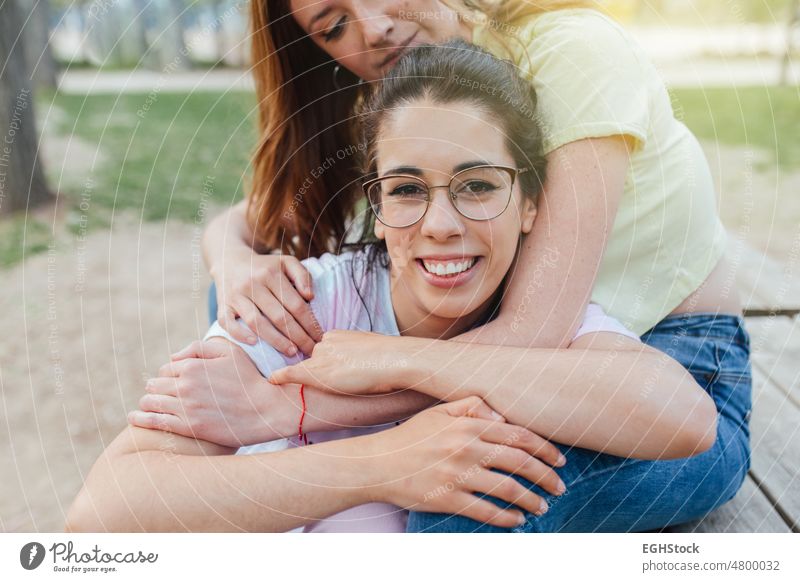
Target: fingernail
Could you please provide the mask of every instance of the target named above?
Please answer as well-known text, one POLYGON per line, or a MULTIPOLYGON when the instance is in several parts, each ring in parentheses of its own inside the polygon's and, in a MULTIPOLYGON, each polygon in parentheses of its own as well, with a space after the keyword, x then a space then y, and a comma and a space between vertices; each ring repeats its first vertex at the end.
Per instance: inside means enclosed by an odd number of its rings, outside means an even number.
POLYGON ((559 457, 557 462, 557 466, 563 466, 565 465, 567 461, 566 457, 562 454, 559 454, 559 457))
POLYGON ((540 511, 539 515, 541 515, 547 512, 549 508, 547 503, 543 500, 541 500, 540 503, 540 511))
POLYGON ((517 524, 520 526, 524 524, 526 521, 526 519, 524 515, 522 514, 520 514, 517 520, 517 524))
POLYGON ((248 337, 247 335, 246 341, 251 344, 255 344, 257 341, 257 340, 256 336, 250 335, 248 337))
POLYGON ((558 493, 563 493, 566 489, 565 485, 562 480, 561 482, 559 479, 558 485, 557 483, 556 489, 558 493))
POLYGON ((293 345, 289 347, 287 351, 288 355, 292 357, 296 355, 297 353, 297 348, 293 345))
POLYGON ((497 411, 492 410, 491 412, 491 416, 496 420, 500 421, 504 421, 505 420, 503 416, 496 412, 497 411))

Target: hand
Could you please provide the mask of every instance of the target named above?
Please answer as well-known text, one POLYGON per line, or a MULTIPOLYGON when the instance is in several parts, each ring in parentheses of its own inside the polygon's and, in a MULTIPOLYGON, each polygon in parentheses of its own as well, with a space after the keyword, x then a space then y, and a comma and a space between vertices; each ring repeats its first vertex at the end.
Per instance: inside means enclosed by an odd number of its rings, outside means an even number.
POLYGON ((311 357, 297 364, 273 371, 269 378, 270 383, 281 385, 290 383, 301 384, 332 392, 358 395, 387 393, 402 386, 393 380, 402 374, 403 370, 409 368, 409 358, 405 357, 401 351, 402 346, 413 340, 409 338, 398 338, 380 334, 348 330, 334 330, 323 333, 321 342, 314 347, 311 357))
POLYGON ((294 433, 301 410, 296 391, 287 391, 268 383, 242 349, 228 341, 217 338, 206 342, 196 341, 179 354, 180 358, 161 367, 158 377, 150 379, 145 387, 147 393, 139 401, 140 410, 128 414, 128 423, 144 428, 157 429, 230 447, 236 447, 278 439, 294 433))
POLYGON ((217 317, 221 326, 237 340, 249 344, 255 344, 258 336, 277 350, 290 357, 297 354, 298 347, 306 354, 310 354, 316 342, 321 339, 322 331, 308 303, 314 297, 311 276, 298 259, 287 255, 260 255, 249 251, 230 255, 220 269, 212 269, 212 275, 217 285, 218 312, 217 317), (240 325, 238 318, 248 327, 240 325))
POLYGON ((474 493, 486 493, 538 515, 547 511, 546 501, 510 477, 491 470, 495 469, 521 476, 556 496, 563 493, 561 480, 550 466, 563 466, 566 460, 552 443, 524 428, 506 423, 481 400, 475 396, 436 406, 419 413, 402 425, 367 437, 367 446, 363 448, 376 472, 373 481, 379 483, 373 490, 372 498, 417 511, 456 514, 501 527, 515 527, 523 522, 523 514, 515 509, 504 510, 487 500, 478 498, 474 493))

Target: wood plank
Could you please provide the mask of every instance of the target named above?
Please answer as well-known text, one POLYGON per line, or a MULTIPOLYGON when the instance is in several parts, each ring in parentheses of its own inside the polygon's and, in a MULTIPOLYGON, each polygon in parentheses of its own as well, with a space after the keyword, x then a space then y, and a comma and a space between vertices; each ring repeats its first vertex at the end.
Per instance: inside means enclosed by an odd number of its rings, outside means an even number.
POLYGON ((751 463, 751 474, 761 489, 792 530, 800 533, 800 408, 782 391, 756 366, 753 371, 754 377, 753 412, 750 420, 752 456, 751 463))
POLYGON ((763 375, 770 378, 773 383, 792 399, 795 404, 800 408, 800 319, 791 320, 787 318, 781 318, 748 319, 746 325, 751 337, 752 359, 754 366, 758 367, 763 375))
POLYGON ((728 246, 727 258, 735 270, 737 288, 745 308, 766 311, 777 309, 800 310, 800 263, 797 257, 790 257, 785 261, 779 261, 749 246, 731 235, 731 240, 728 246))
POLYGON ((779 514, 775 511, 772 505, 749 475, 743 483, 741 488, 733 499, 702 519, 666 528, 663 532, 672 533, 787 533, 791 531, 779 514))

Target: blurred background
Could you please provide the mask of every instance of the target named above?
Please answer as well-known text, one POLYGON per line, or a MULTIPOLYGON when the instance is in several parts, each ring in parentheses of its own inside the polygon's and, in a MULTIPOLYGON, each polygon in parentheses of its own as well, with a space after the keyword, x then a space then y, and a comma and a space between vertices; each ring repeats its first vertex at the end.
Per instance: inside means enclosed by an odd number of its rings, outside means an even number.
MULTIPOLYGON (((206 221, 244 195, 251 147, 255 144, 255 101, 248 70, 247 24, 249 5, 245 0, 5 0, 0 6, 0 126, 5 142, 0 142, 0 304, 4 329, 0 346, 0 531, 51 531, 63 528, 64 514, 96 457, 123 426, 126 412, 135 407, 144 383, 173 352, 206 332, 205 297, 209 280, 202 262, 200 240, 206 221), (14 144, 15 156, 9 156, 2 143, 14 144)), ((676 114, 701 139, 714 173, 722 218, 731 235, 731 257, 741 264, 743 298, 749 306, 786 307, 800 304, 800 88, 800 0, 614 0, 606 5, 650 54, 670 89, 676 114)), ((772 325, 753 327, 755 347, 781 346, 771 369, 786 368, 782 391, 789 396, 796 387, 800 340, 796 318, 777 318, 772 325)))

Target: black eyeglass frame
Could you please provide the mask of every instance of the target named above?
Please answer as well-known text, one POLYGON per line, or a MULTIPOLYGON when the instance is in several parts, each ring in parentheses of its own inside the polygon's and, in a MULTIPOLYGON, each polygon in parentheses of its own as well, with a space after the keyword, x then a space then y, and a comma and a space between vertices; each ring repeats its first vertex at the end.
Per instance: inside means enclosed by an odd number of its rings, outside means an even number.
POLYGON ((408 174, 392 174, 367 180, 362 185, 362 189, 372 210, 376 217, 381 223, 390 228, 406 228, 415 224, 422 220, 430 207, 431 199, 431 191, 436 188, 447 188, 450 202, 459 214, 468 220, 483 221, 491 220, 498 217, 506 211, 510 203, 516 178, 521 174, 531 170, 527 167, 519 168, 502 165, 486 164, 466 168, 452 175, 447 184, 431 186, 420 177, 408 174), (482 218, 474 218, 466 215, 459 209, 455 202, 458 196, 450 189, 454 180, 460 175, 481 168, 488 168, 504 170, 510 174, 511 180, 507 201, 502 210, 492 217, 482 218), (426 188, 426 205, 425 209, 418 219, 408 224, 401 226, 387 224, 380 216, 373 203, 369 194, 369 188, 376 183, 391 178, 410 178, 423 184, 426 188))

